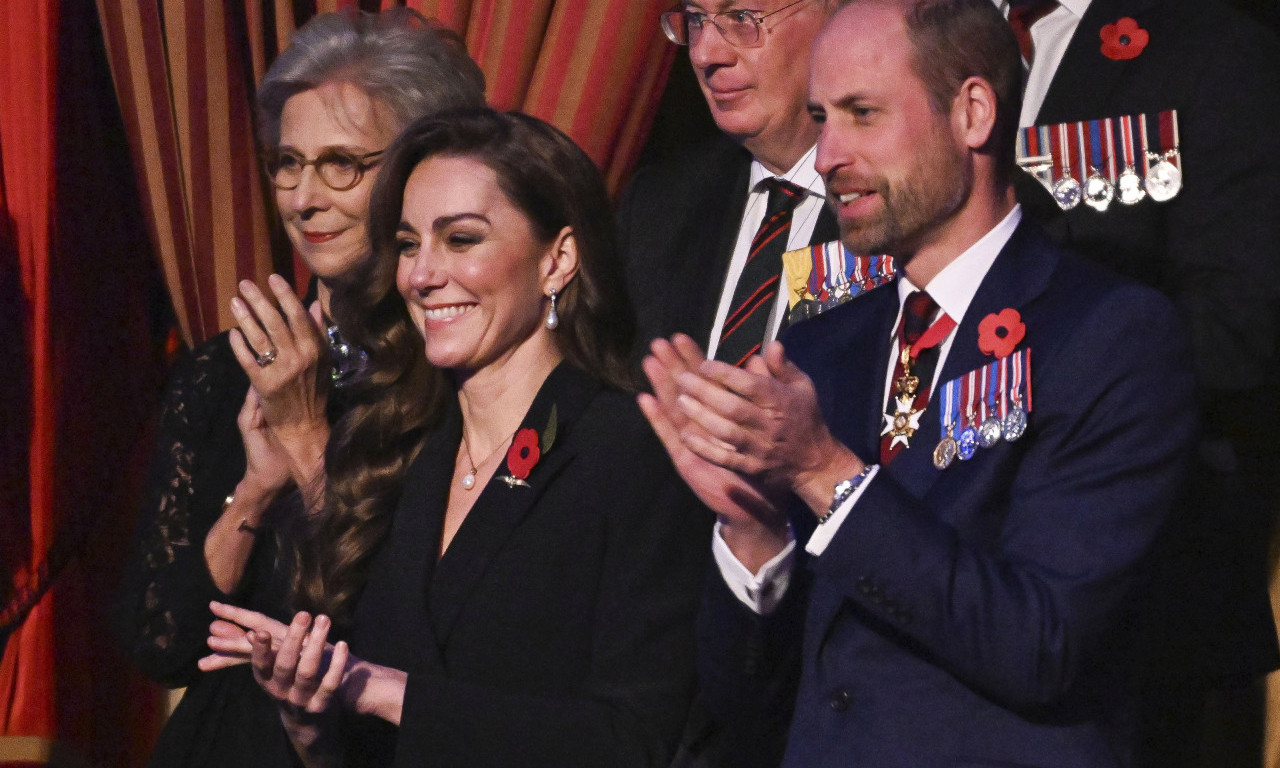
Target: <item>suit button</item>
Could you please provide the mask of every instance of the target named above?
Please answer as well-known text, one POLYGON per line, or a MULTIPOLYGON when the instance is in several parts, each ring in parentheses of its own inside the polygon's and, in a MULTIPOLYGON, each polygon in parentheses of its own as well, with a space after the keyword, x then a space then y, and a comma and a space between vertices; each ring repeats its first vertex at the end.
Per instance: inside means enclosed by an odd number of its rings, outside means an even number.
POLYGON ((841 690, 834 694, 830 702, 830 706, 833 711, 840 712, 844 712, 849 708, 851 697, 847 690, 841 690))
POLYGON ((865 596, 869 595, 876 591, 877 591, 873 582, 869 577, 863 576, 858 579, 855 583, 856 589, 865 596))

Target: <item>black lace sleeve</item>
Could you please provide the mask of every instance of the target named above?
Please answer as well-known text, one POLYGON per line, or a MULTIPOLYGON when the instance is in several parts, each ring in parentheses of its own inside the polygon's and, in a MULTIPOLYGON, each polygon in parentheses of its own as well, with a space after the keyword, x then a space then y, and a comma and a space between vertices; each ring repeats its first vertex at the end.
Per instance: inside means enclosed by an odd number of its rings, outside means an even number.
POLYGON ((254 561, 266 556, 261 550, 275 547, 269 536, 258 543, 237 595, 226 596, 214 585, 203 556, 203 539, 221 514, 221 503, 244 475, 245 455, 235 420, 249 385, 232 352, 225 333, 198 347, 175 368, 163 401, 163 411, 150 464, 144 508, 140 512, 134 548, 115 611, 115 624, 131 655, 147 675, 167 685, 187 685, 197 672, 195 661, 207 652, 205 642, 212 617, 207 604, 212 599, 239 601, 253 586, 254 561))

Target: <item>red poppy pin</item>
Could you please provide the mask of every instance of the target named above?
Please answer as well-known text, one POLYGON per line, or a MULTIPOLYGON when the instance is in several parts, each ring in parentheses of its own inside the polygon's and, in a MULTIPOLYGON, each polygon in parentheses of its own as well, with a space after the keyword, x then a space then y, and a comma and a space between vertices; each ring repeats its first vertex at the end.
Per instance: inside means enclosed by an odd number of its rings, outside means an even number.
POLYGON ((1144 29, 1138 26, 1136 20, 1130 17, 1123 17, 1114 23, 1105 25, 1101 28, 1100 35, 1102 43, 1101 48, 1101 53, 1109 59, 1121 61, 1133 59, 1142 53, 1149 41, 1149 33, 1144 29))
POLYGON ((979 348, 984 353, 999 358, 1008 357, 1024 338, 1026 329, 1018 311, 1013 308, 1007 308, 997 313, 988 314, 979 324, 979 348))
POLYGON ((557 408, 553 405, 547 426, 540 436, 534 428, 528 427, 518 430, 514 436, 506 457, 506 463, 510 474, 498 477, 510 487, 520 486, 529 487, 527 479, 544 454, 549 451, 556 437, 557 423, 557 408))

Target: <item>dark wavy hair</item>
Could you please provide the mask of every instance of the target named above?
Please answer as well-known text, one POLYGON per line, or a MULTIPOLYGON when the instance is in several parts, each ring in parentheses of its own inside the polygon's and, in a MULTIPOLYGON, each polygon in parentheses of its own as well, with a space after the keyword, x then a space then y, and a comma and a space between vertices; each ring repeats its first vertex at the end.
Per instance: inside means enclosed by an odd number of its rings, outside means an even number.
POLYGON ((339 624, 349 621, 355 598, 364 586, 369 561, 386 534, 406 469, 455 391, 447 375, 427 362, 423 342, 397 289, 398 239, 404 192, 410 174, 432 156, 469 157, 493 170, 503 193, 527 217, 536 235, 548 244, 567 226, 576 240, 580 268, 559 294, 560 323, 553 336, 566 362, 617 388, 633 392, 635 384, 626 362, 635 326, 617 255, 610 202, 599 169, 567 136, 543 121, 522 114, 473 109, 422 118, 410 125, 388 149, 371 195, 369 228, 374 257, 334 285, 330 309, 346 337, 369 352, 369 367, 345 391, 351 407, 333 429, 326 456, 328 479, 325 507, 315 516, 301 551, 296 589, 299 606, 328 614, 339 624))

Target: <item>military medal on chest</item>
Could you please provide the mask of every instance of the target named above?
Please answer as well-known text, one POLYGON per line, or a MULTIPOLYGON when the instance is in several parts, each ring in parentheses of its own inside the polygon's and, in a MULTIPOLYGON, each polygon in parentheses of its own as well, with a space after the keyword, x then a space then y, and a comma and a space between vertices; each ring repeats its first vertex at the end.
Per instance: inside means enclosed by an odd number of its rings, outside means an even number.
POLYGON ((913 373, 919 354, 940 344, 956 326, 956 321, 944 312, 914 341, 903 340, 897 361, 901 371, 893 380, 894 412, 884 414, 884 423, 881 436, 890 438, 888 447, 891 451, 898 446, 909 448, 911 439, 920 427, 920 420, 928 401, 927 395, 921 396, 919 378, 913 373))
POLYGON ((1072 133, 1066 123, 1058 125, 1057 140, 1053 146, 1057 169, 1060 171, 1052 189, 1053 196, 1063 210, 1071 210, 1081 203, 1081 186, 1072 173, 1072 133))
MULTIPOLYGON (((1114 155, 1114 139, 1111 119, 1099 121, 1090 121, 1088 142, 1091 172, 1085 182, 1084 191, 1084 200, 1087 205, 1100 212, 1106 211, 1115 196, 1115 185, 1116 173, 1114 155)), ((1080 127, 1082 143, 1083 148, 1083 126, 1080 127)))
POLYGON ((1145 190, 1152 199, 1158 202, 1164 202, 1175 197, 1182 188, 1182 178, 1176 110, 1161 113, 1156 117, 1157 131, 1150 132, 1144 115, 1142 121, 1142 141, 1149 168, 1145 180, 1145 190))
POLYGON ((918 393, 919 378, 911 374, 911 345, 903 345, 900 355, 900 362, 904 370, 903 375, 896 378, 893 385, 895 393, 895 412, 884 414, 885 423, 881 435, 888 435, 892 436, 890 448, 900 444, 904 447, 909 447, 909 440, 919 428, 920 419, 923 411, 913 407, 918 393))
POLYGON ((788 323, 793 324, 818 315, 892 280, 895 274, 892 257, 885 255, 868 256, 851 253, 837 240, 790 251, 783 255, 783 279, 788 291, 788 323))
POLYGON ((1121 128, 1120 135, 1125 165, 1119 176, 1117 183, 1119 198, 1120 202, 1125 205, 1133 205, 1144 199, 1146 195, 1141 176, 1137 171, 1137 156, 1135 136, 1132 117, 1126 116, 1117 118, 1121 128))
POLYGON ((1018 164, 1046 187, 1063 210, 1072 210, 1082 203, 1100 213, 1106 212, 1115 200, 1126 206, 1135 205, 1147 199, 1161 203, 1169 201, 1182 190, 1183 178, 1177 110, 1167 110, 1159 113, 1122 116, 1021 128, 1017 144, 1018 164))
POLYGON ((992 449, 1003 443, 1014 443, 1024 435, 1028 426, 1028 414, 1031 409, 1030 350, 1025 348, 1010 353, 944 384, 938 390, 942 406, 939 410, 939 421, 942 437, 933 452, 933 463, 938 470, 946 469, 956 461, 967 462, 976 457, 982 449, 992 449))

